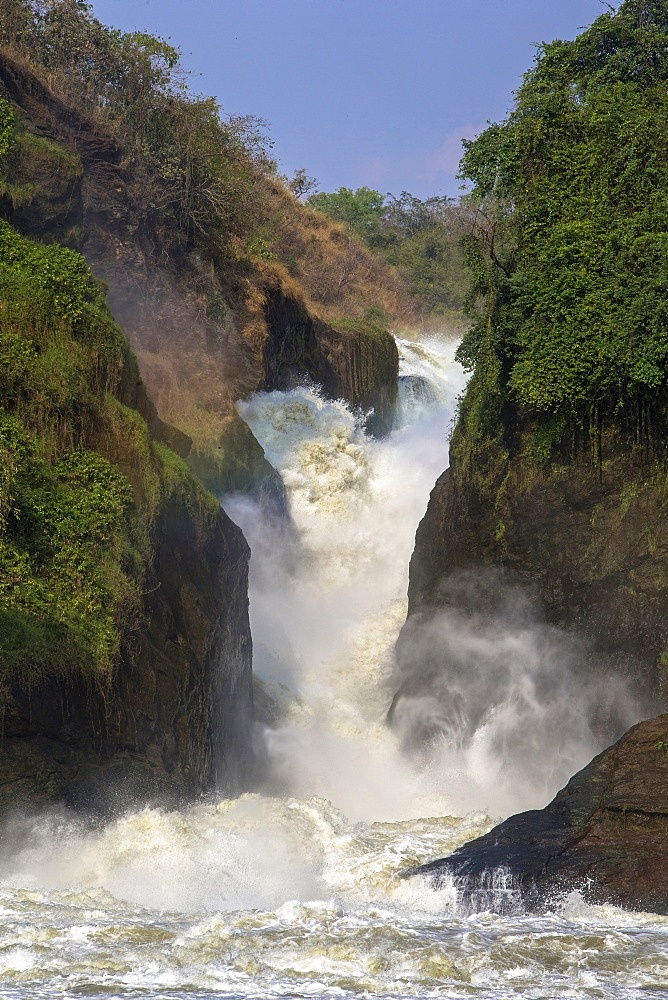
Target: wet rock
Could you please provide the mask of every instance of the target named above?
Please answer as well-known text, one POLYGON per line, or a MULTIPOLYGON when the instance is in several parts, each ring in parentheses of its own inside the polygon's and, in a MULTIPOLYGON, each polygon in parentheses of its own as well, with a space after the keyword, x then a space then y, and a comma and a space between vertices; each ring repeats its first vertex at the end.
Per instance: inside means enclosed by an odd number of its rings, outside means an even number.
POLYGON ((389 332, 374 324, 359 320, 341 320, 334 324, 325 322, 311 314, 297 293, 284 285, 279 276, 266 273, 264 277, 263 317, 263 334, 257 341, 259 349, 256 363, 263 373, 260 389, 290 389, 308 380, 322 387, 326 395, 333 399, 343 399, 368 414, 367 429, 374 435, 380 436, 391 431, 398 391, 399 357, 396 342, 389 332))
POLYGON ((584 769, 575 775, 546 808, 514 815, 485 835, 461 847, 452 856, 426 864, 408 874, 429 876, 436 884, 453 876, 465 898, 478 897, 478 903, 493 909, 503 905, 503 895, 495 895, 494 886, 498 886, 500 876, 521 898, 524 908, 546 909, 565 893, 578 889, 590 903, 607 903, 639 910, 668 914, 668 714, 634 725, 617 743, 594 758, 584 769))
POLYGON ((289 522, 290 518, 287 494, 283 480, 266 458, 262 447, 253 434, 250 428, 236 411, 232 410, 227 416, 221 419, 219 445, 214 452, 202 452, 196 449, 190 454, 189 463, 191 468, 209 490, 219 496, 232 493, 241 493, 252 496, 257 499, 264 513, 273 520, 289 522))
MULTIPOLYGON (((533 459, 519 427, 514 429, 522 441, 506 446, 502 437, 474 442, 461 418, 450 445, 450 466, 437 481, 418 531, 410 568, 409 616, 428 615, 453 605, 451 579, 459 574, 484 574, 492 569, 533 595, 547 623, 575 632, 587 642, 590 652, 580 665, 582 678, 596 677, 602 667, 626 682, 632 697, 645 706, 644 715, 652 715, 666 706, 668 689, 668 522, 664 514, 664 473, 662 464, 643 454, 611 427, 601 437, 601 465, 595 464, 587 447, 550 464, 533 459)), ((530 441, 531 427, 523 433, 530 441)))
POLYGON ((222 511, 207 527, 180 501, 171 501, 160 513, 155 532, 157 545, 152 573, 147 580, 142 620, 125 648, 110 687, 104 690, 79 676, 46 678, 26 688, 17 681, 2 693, 3 731, 0 746, 0 810, 59 802, 100 813, 147 800, 170 805, 196 797, 207 790, 230 794, 242 791, 253 768, 251 650, 247 588, 249 550, 241 532, 222 511))

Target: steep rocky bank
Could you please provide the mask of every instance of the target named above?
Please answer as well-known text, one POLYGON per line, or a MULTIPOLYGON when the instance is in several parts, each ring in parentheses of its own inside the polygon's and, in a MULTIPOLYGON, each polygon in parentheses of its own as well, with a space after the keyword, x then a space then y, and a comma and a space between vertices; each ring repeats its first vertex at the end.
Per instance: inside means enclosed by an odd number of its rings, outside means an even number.
MULTIPOLYGON (((450 467, 438 479, 418 531, 410 569, 409 614, 398 643, 399 679, 390 717, 401 719, 403 700, 435 694, 453 717, 457 714, 458 671, 476 668, 449 661, 442 647, 417 641, 446 610, 488 629, 544 620, 562 630, 557 640, 570 658, 569 700, 579 702, 601 744, 617 738, 632 718, 642 718, 665 706, 668 635, 668 531, 665 518, 665 470, 646 436, 635 436, 610 419, 547 457, 536 453, 536 429, 531 419, 505 419, 494 436, 475 437, 472 413, 480 402, 480 386, 473 380, 462 406, 450 448, 450 467), (615 710, 614 693, 620 683, 625 691, 615 710)), ((668 913, 662 855, 666 806, 666 716, 636 726, 613 747, 594 759, 545 809, 512 817, 489 834, 424 871, 455 875, 465 897, 476 907, 546 908, 561 894, 577 888, 591 901, 668 913)), ((410 736, 417 741, 434 736, 413 727, 410 736)), ((541 750, 549 769, 551 748, 548 741, 541 750)), ((535 696, 550 699, 539 685, 535 696)))
MULTIPOLYGON (((436 485, 418 534, 411 567, 409 619, 399 645, 400 668, 395 710, 405 694, 426 692, 439 659, 443 703, 447 700, 448 665, 437 648, 429 651, 431 658, 411 657, 411 637, 443 609, 473 600, 475 613, 493 622, 507 588, 581 645, 569 677, 569 695, 602 741, 619 735, 608 707, 608 689, 624 685, 636 720, 666 707, 668 696, 668 537, 665 517, 668 409, 665 254, 654 249, 666 241, 667 160, 657 157, 668 98, 668 62, 653 59, 668 48, 664 7, 626 2, 611 8, 572 41, 559 40, 540 46, 505 121, 491 125, 466 147, 459 171, 469 182, 480 219, 467 239, 473 321, 459 348, 459 358, 472 373, 451 445, 450 467, 436 485), (584 696, 597 683, 596 703, 584 696)), ((516 869, 513 835, 527 847, 533 833, 546 837, 533 869, 551 868, 556 874, 577 840, 608 853, 613 865, 638 875, 638 896, 603 871, 597 898, 655 907, 651 883, 664 878, 646 831, 662 839, 664 774, 661 723, 655 723, 640 750, 631 735, 591 765, 592 788, 610 777, 611 803, 599 806, 585 789, 587 817, 569 813, 568 796, 580 796, 579 778, 536 820, 512 820, 492 837, 494 864, 516 869), (632 818, 625 833, 617 827, 616 810, 632 818)), ((543 686, 536 691, 538 702, 554 712, 543 686)), ((548 741, 541 750, 548 762, 554 752, 548 741)))
POLYGON ((145 800, 169 804, 195 797, 209 789, 232 795, 245 787, 252 765, 250 730, 252 713, 251 648, 247 599, 248 548, 239 529, 221 512, 204 528, 181 501, 168 502, 154 525, 158 543, 135 633, 128 638, 110 686, 101 687, 73 668, 71 676, 43 676, 34 682, 11 676, 3 679, 2 766, 0 772, 0 810, 57 802, 101 812, 145 800))
POLYGON ((365 412, 373 411, 367 422, 368 429, 374 434, 385 434, 391 429, 398 388, 398 351, 394 339, 387 331, 367 321, 341 320, 332 325, 310 315, 304 304, 294 295, 287 294, 279 279, 272 275, 273 280, 266 287, 263 313, 268 335, 260 341, 255 367, 263 372, 263 383, 253 387, 266 390, 290 388, 307 378, 319 385, 330 398, 343 399, 365 412))
POLYGON ((431 877, 437 885, 444 877, 454 876, 464 897, 482 909, 517 905, 518 890, 522 906, 540 910, 552 906, 565 894, 578 889, 590 903, 605 903, 664 914, 668 912, 668 857, 665 844, 668 825, 668 716, 664 715, 636 725, 616 743, 574 776, 547 807, 513 816, 482 837, 458 849, 452 856, 420 867, 413 873, 431 877), (503 884, 509 891, 505 895, 494 890, 503 884), (501 880, 493 876, 496 869, 504 870, 501 880))
POLYGON ((135 359, 107 307, 98 284, 79 255, 56 244, 33 243, 0 220, 0 299, 3 321, 0 331, 0 468, 0 702, 3 717, 0 809, 56 801, 102 810, 140 797, 172 802, 211 789, 231 793, 246 786, 252 767, 251 643, 247 591, 249 550, 242 534, 164 441, 184 445, 183 437, 160 421, 141 381, 135 359))
MULTIPOLYGON (((614 428, 603 429, 594 450, 587 443, 550 461, 542 461, 531 452, 532 428, 528 425, 509 442, 509 429, 480 445, 467 430, 468 397, 451 443, 450 466, 437 481, 418 531, 410 568, 409 621, 429 617, 458 598, 450 582, 462 572, 483 578, 493 568, 498 586, 519 586, 547 621, 583 638, 589 649, 579 668, 584 679, 603 669, 627 681, 632 694, 647 713, 665 703, 668 638, 668 529, 665 518, 665 478, 661 463, 614 428)), ((406 662, 405 668, 419 684, 419 668, 406 662)))
POLYGON ((28 68, 6 54, 0 56, 0 88, 18 109, 25 132, 47 143, 50 156, 14 156, 14 184, 31 190, 30 199, 3 199, 3 214, 21 231, 78 247, 107 287, 109 304, 138 355, 143 376, 161 414, 195 439, 189 461, 214 491, 255 488, 279 497, 280 483, 248 430, 240 429, 234 402, 254 391, 284 388, 305 377, 322 385, 325 392, 374 413, 369 422, 371 432, 384 433, 391 424, 398 373, 398 359, 393 339, 386 331, 367 322, 327 323, 312 313, 297 282, 276 262, 259 259, 245 271, 224 260, 211 259, 187 246, 162 247, 156 219, 142 214, 135 203, 133 178, 118 140, 55 96, 28 68), (53 164, 70 156, 69 172, 53 164))

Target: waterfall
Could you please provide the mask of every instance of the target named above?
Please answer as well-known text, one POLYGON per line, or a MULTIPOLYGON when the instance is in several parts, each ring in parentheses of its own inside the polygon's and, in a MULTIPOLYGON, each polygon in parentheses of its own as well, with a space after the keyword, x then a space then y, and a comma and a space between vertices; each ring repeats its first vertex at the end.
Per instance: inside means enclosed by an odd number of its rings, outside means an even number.
POLYGON ((465 379, 453 358, 455 343, 434 339, 422 344, 400 342, 403 372, 397 427, 387 439, 375 440, 364 433, 362 420, 343 403, 327 400, 310 387, 258 395, 241 405, 239 409, 287 485, 295 531, 289 535, 264 522, 259 511, 249 500, 226 500, 226 509, 242 527, 251 545, 251 624, 254 640, 254 672, 275 704, 278 723, 264 733, 272 773, 268 788, 303 797, 317 793, 353 818, 394 819, 436 812, 443 804, 430 779, 421 781, 384 721, 392 697, 393 645, 406 613, 407 572, 417 522, 423 514, 432 484, 447 462, 448 433, 465 379))
POLYGON ((394 730, 385 721, 398 683, 393 647, 406 614, 407 573, 416 527, 426 507, 431 487, 447 463, 448 439, 466 377, 454 359, 455 342, 432 337, 418 342, 400 341, 400 395, 395 430, 380 441, 365 435, 359 415, 308 387, 254 396, 238 407, 287 485, 293 520, 291 532, 267 522, 251 500, 229 498, 225 506, 251 543, 251 624, 254 640, 254 671, 271 712, 260 741, 267 760, 265 791, 304 798, 317 794, 354 819, 377 821, 485 809, 496 815, 545 804, 562 784, 600 748, 590 724, 602 684, 584 692, 570 671, 582 649, 570 637, 522 613, 522 595, 510 590, 505 598, 509 611, 501 625, 489 626, 457 607, 427 622, 418 621, 410 634, 409 669, 427 670, 428 683, 407 688, 393 710, 394 730), (447 663, 433 667, 445 649, 447 663))

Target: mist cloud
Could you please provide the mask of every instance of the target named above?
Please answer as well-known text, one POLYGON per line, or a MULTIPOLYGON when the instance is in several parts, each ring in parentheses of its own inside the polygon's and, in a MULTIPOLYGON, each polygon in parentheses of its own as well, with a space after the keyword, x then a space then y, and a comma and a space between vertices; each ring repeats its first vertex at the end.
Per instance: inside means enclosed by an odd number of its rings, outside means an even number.
POLYGON ((456 776, 454 794, 460 807, 473 806, 476 795, 497 813, 542 805, 587 761, 642 716, 642 708, 632 700, 624 681, 607 669, 584 638, 549 625, 543 619, 536 596, 506 578, 501 570, 489 570, 453 575, 443 586, 443 609, 411 616, 398 643, 396 673, 397 691, 388 716, 406 751, 431 769, 451 770, 456 776))

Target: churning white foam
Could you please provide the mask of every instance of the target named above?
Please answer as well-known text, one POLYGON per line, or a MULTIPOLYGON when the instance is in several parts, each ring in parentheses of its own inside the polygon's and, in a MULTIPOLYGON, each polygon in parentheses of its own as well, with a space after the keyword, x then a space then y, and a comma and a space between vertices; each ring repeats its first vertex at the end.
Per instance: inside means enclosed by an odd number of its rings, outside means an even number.
POLYGON ((251 543, 251 619, 255 650, 254 671, 278 704, 279 719, 263 733, 272 775, 266 787, 299 797, 321 796, 353 819, 376 820, 487 810, 495 815, 542 804, 600 747, 591 727, 590 701, 579 698, 571 666, 578 652, 566 637, 538 622, 483 627, 472 617, 443 615, 417 628, 412 637, 416 665, 448 649, 449 661, 434 679, 433 691, 402 700, 396 713, 398 732, 387 728, 386 717, 396 684, 394 644, 406 612, 407 572, 417 526, 436 478, 448 464, 448 439, 465 376, 454 358, 455 343, 432 337, 418 343, 401 341, 400 412, 395 430, 382 441, 366 436, 359 418, 342 401, 331 402, 309 387, 254 396, 238 407, 286 483, 296 534, 287 536, 266 523, 252 501, 232 498, 224 503, 251 543), (431 736, 417 754, 406 754, 404 734, 417 718, 431 736))
POLYGON ((246 794, 236 799, 201 804, 176 812, 149 807, 129 813, 98 827, 66 812, 53 811, 36 817, 17 817, 6 826, 0 862, 11 886, 19 886, 37 903, 42 892, 95 891, 97 904, 106 906, 115 898, 148 908, 181 912, 254 910, 273 911, 290 901, 314 901, 334 898, 356 907, 379 903, 405 905, 426 912, 439 912, 455 899, 453 891, 436 891, 401 879, 402 871, 438 853, 446 853, 485 828, 485 816, 472 816, 465 822, 450 817, 383 824, 355 824, 321 798, 298 799, 246 794))
POLYGON ((343 402, 330 402, 310 388, 256 395, 239 408, 285 481, 298 537, 296 552, 289 559, 278 533, 264 523, 251 501, 226 500, 227 511, 241 524, 251 544, 251 619, 255 650, 254 671, 284 707, 281 723, 264 734, 277 787, 297 796, 318 795, 331 801, 353 819, 398 819, 444 811, 443 789, 431 774, 422 779, 384 722, 390 702, 393 645, 405 615, 408 567, 416 528, 435 480, 447 463, 448 432, 465 378, 453 357, 455 344, 434 339, 426 344, 401 343, 406 358, 399 426, 382 442, 366 436, 361 421, 343 402))

